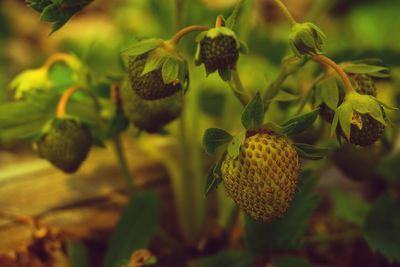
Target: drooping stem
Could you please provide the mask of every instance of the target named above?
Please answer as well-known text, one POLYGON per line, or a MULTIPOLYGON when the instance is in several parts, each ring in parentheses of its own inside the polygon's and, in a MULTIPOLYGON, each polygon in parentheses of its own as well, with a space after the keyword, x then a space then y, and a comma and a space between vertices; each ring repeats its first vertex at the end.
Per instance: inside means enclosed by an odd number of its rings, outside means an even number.
POLYGON ((245 107, 247 104, 250 100, 248 96, 248 95, 245 94, 245 90, 241 80, 236 66, 231 70, 232 75, 232 79, 229 83, 230 86, 235 95, 238 99, 245 107))
POLYGON ((129 170, 125 154, 120 135, 116 135, 113 139, 114 148, 122 175, 126 183, 127 188, 130 195, 133 195, 134 191, 134 186, 132 177, 129 170))
POLYGON ((281 0, 274 0, 275 3, 279 8, 285 16, 289 22, 290 22, 292 26, 298 23, 296 21, 290 12, 287 8, 282 2, 281 0))
POLYGON ((223 20, 223 18, 220 14, 218 17, 217 15, 215 26, 217 28, 222 26, 223 20))
POLYGON ((198 25, 193 25, 184 28, 178 31, 169 41, 170 44, 172 45, 176 45, 181 39, 181 38, 190 33, 196 31, 205 31, 209 29, 209 27, 208 26, 198 25))
POLYGON ((351 82, 349 78, 343 69, 331 59, 323 55, 316 55, 312 57, 313 60, 323 65, 324 66, 328 66, 337 72, 337 73, 341 78, 346 88, 349 92, 353 92, 355 90, 354 89, 351 82))
POLYGON ((57 117, 61 117, 65 116, 68 102, 70 98, 76 91, 80 89, 81 88, 77 86, 73 86, 73 87, 68 88, 63 94, 60 99, 57 106, 56 115, 57 117))
POLYGON ((43 67, 48 69, 48 68, 56 62, 59 61, 66 61, 70 59, 71 57, 72 56, 66 53, 56 53, 52 55, 46 60, 46 61, 43 66, 43 67))

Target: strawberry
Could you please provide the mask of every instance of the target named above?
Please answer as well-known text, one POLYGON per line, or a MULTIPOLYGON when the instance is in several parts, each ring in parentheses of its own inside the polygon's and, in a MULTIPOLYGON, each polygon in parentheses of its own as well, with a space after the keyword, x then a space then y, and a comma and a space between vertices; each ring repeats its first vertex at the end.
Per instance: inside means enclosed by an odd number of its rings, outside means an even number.
POLYGON ((162 67, 144 74, 142 74, 145 67, 146 61, 148 57, 148 53, 146 53, 138 56, 130 56, 128 59, 128 74, 131 88, 135 91, 136 95, 146 100, 153 100, 165 98, 170 96, 182 90, 181 82, 177 80, 167 84, 165 84, 162 75, 162 67))
POLYGON ((126 117, 137 127, 149 132, 156 132, 165 125, 180 116, 182 109, 182 100, 183 96, 182 92, 177 92, 170 96, 156 100, 146 100, 138 96, 137 91, 132 90, 126 82, 121 87, 121 91, 122 107, 126 117))
POLYGON ((268 222, 283 215, 289 206, 295 192, 300 168, 299 158, 297 152, 286 137, 280 136, 269 130, 259 130, 257 131, 249 131, 241 148, 240 154, 237 158, 233 158, 227 154, 222 162, 221 173, 225 188, 229 196, 235 201, 237 205, 253 218, 259 221, 268 222))
POLYGON ((86 158, 92 144, 92 137, 88 127, 74 119, 54 119, 52 122, 48 130, 40 139, 37 144, 38 152, 39 156, 46 159, 58 168, 67 173, 71 173, 76 172, 81 164, 86 158))

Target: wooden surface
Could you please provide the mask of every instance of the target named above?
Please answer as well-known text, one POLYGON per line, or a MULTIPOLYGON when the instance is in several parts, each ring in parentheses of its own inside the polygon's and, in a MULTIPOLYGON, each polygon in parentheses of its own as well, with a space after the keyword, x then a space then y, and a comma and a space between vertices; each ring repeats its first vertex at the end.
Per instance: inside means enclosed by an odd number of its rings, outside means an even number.
MULTIPOLYGON (((0 212, 14 214, 33 216, 39 218, 42 223, 65 231, 78 238, 89 239, 103 238, 102 233, 109 231, 115 225, 122 207, 127 200, 124 182, 121 176, 111 143, 105 149, 94 148, 91 152, 87 160, 76 174, 67 175, 57 170, 44 160, 37 158, 33 153, 15 154, 8 152, 0 151, 0 212)), ((135 187, 139 190, 151 187, 164 192, 169 191, 169 183, 167 174, 161 163, 147 156, 135 143, 124 141, 125 146, 131 172, 134 176, 135 187)), ((19 222, 11 215, 0 214, 0 252, 12 250, 25 245, 31 240, 33 227, 19 222)), ((162 149, 168 149, 167 141, 159 141, 155 143, 162 149)))

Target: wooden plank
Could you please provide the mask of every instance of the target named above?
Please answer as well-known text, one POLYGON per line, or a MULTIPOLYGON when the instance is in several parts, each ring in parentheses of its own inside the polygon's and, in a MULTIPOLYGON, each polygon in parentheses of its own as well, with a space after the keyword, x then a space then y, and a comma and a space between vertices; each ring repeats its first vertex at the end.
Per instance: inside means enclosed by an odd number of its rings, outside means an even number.
MULTIPOLYGON (((56 169, 48 163, 32 154, 14 155, 14 160, 10 160, 13 156, 8 153, 6 161, 0 161, 0 210, 15 214, 28 215, 39 218, 42 223, 52 226, 67 232, 78 238, 89 239, 95 239, 99 237, 99 233, 109 230, 115 225, 122 207, 127 202, 127 197, 124 192, 125 186, 118 167, 112 146, 110 143, 106 149, 93 149, 77 174, 67 175, 56 169)), ((164 191, 169 190, 169 184, 168 175, 161 163, 151 158, 132 141, 125 140, 124 144, 129 162, 129 168, 134 177, 135 186, 139 191, 149 187, 164 191)), ((33 227, 19 223, 9 217, 0 219, 0 251, 6 251, 15 249, 29 243, 33 227)), ((172 149, 162 142, 163 149, 172 149)), ((2 155, 0 151, 0 160, 2 155)))

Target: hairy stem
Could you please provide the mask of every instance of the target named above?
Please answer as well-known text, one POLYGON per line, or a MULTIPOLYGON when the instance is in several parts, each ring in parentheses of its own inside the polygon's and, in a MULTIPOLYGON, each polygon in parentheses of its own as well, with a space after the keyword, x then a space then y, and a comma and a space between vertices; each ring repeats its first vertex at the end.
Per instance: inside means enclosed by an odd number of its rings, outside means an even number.
POLYGON ((292 26, 298 23, 296 21, 290 12, 287 8, 282 2, 281 0, 274 0, 275 3, 279 8, 285 16, 292 26))
POLYGON ((125 154, 120 135, 118 135, 113 138, 113 142, 115 151, 119 165, 122 175, 126 183, 127 188, 130 195, 133 195, 134 191, 134 186, 132 177, 129 171, 129 170, 125 154))
POLYGON ((60 99, 57 106, 56 115, 57 117, 61 117, 65 116, 68 102, 70 98, 74 93, 80 89, 81 88, 77 86, 73 86, 73 87, 68 88, 63 94, 60 99))
POLYGON ((337 73, 341 78, 346 88, 349 92, 353 92, 355 90, 354 89, 351 82, 349 78, 343 69, 331 59, 323 55, 316 55, 312 57, 313 60, 324 66, 328 66, 337 72, 337 73))
POLYGON ((209 27, 208 26, 198 25, 193 25, 184 28, 180 30, 170 39, 169 43, 173 45, 176 45, 182 38, 183 37, 188 34, 195 31, 205 31, 209 29, 209 27))

